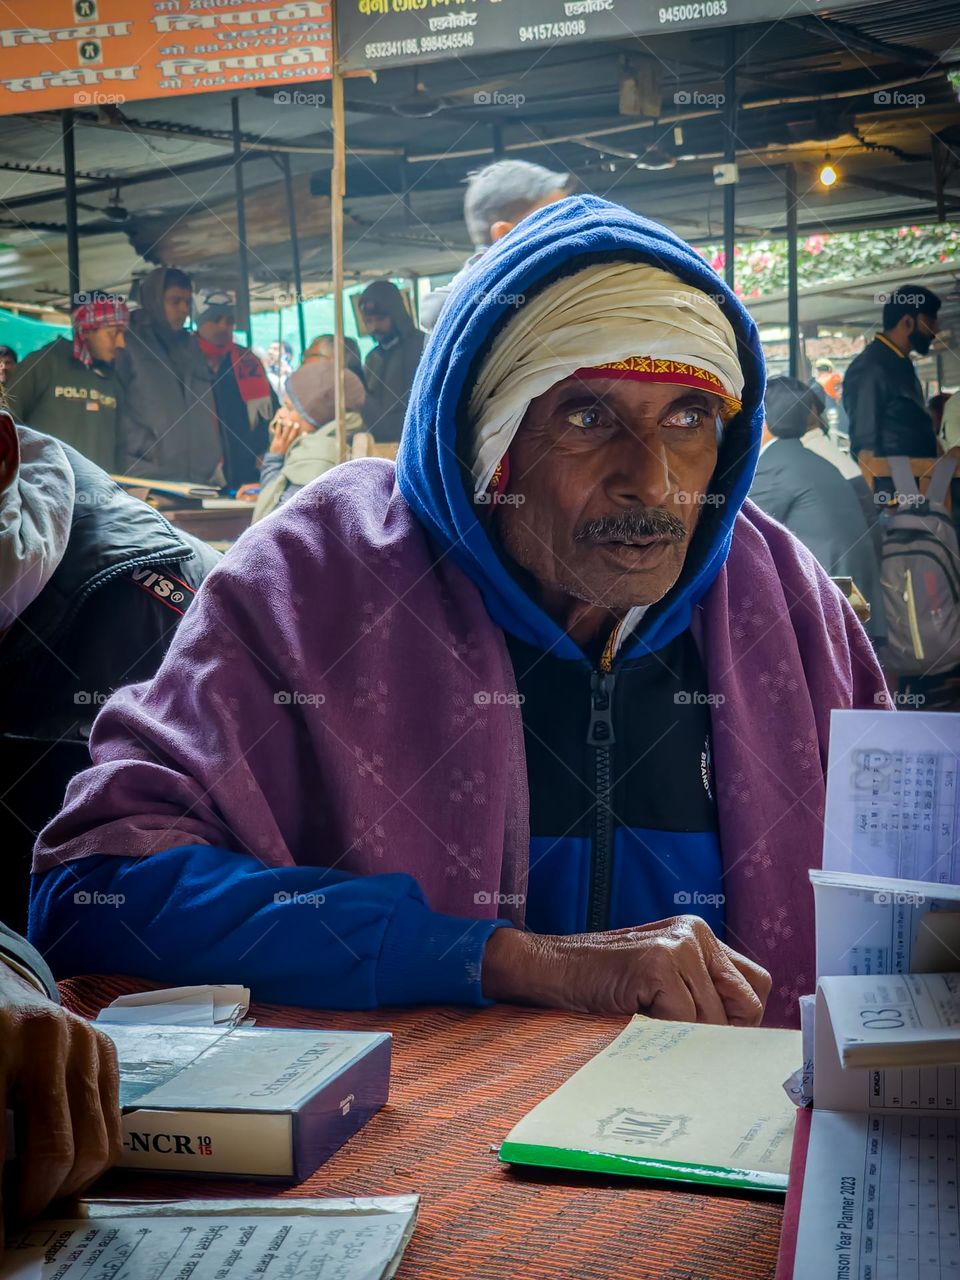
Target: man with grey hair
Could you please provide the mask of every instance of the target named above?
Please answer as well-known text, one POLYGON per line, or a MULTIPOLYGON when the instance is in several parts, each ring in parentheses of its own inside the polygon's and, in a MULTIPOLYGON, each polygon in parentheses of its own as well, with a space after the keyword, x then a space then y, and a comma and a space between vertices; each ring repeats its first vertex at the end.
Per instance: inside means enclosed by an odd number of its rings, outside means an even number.
POLYGON ((464 220, 476 250, 455 278, 424 297, 420 309, 420 328, 431 332, 447 298, 461 275, 475 264, 489 247, 508 233, 519 222, 530 214, 571 194, 575 184, 572 175, 552 171, 542 166, 523 160, 501 160, 471 173, 468 178, 464 204, 464 220))

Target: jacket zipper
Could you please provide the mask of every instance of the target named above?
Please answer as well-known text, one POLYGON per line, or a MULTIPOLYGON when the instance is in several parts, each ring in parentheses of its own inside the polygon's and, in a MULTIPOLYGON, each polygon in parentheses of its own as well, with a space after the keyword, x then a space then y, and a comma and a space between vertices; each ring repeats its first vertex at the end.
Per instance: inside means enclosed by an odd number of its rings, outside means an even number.
POLYGON ((613 816, 611 810, 613 779, 613 747, 615 743, 613 705, 616 676, 612 668, 618 631, 618 626, 610 636, 597 669, 591 673, 591 702, 587 742, 594 750, 594 768, 595 812, 586 926, 588 931, 600 931, 609 928, 613 860, 613 816))

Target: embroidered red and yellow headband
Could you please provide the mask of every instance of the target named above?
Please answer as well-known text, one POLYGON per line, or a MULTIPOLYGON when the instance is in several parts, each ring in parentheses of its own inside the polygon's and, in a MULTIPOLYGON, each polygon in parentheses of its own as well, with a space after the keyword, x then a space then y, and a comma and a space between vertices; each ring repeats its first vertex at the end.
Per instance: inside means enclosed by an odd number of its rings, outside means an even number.
POLYGON ((725 424, 742 409, 742 401, 731 394, 718 375, 699 366, 675 360, 648 356, 633 356, 619 360, 578 369, 573 376, 581 379, 600 378, 620 378, 688 387, 709 392, 721 398, 720 418, 725 424))

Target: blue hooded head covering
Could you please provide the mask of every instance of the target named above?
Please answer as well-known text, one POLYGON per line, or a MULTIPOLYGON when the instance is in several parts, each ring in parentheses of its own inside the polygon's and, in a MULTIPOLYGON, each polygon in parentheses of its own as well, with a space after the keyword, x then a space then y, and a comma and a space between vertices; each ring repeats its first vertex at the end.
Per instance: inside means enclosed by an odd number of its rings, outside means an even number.
POLYGON ((526 592, 501 560, 475 510, 463 446, 466 406, 478 369, 500 327, 516 313, 515 298, 528 297, 561 276, 605 260, 649 262, 717 299, 734 331, 745 379, 741 411, 726 424, 710 491, 713 500, 704 507, 678 580, 663 598, 647 610, 621 656, 634 657, 660 648, 688 627, 692 609, 717 576, 728 555, 736 516, 750 488, 759 451, 763 419, 764 363, 755 324, 737 298, 695 250, 668 229, 607 200, 590 196, 573 196, 531 214, 458 278, 423 353, 413 385, 397 461, 397 482, 403 496, 442 552, 449 554, 477 585, 495 622, 522 641, 566 659, 586 661, 586 654, 526 592))

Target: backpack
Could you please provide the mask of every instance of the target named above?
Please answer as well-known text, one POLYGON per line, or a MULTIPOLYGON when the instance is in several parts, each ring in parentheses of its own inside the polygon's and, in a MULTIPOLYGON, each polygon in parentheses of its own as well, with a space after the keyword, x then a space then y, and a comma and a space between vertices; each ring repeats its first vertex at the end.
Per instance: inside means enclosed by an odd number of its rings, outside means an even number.
POLYGON ((887 620, 891 664, 903 675, 935 675, 960 664, 960 549, 955 528, 944 503, 957 463, 957 458, 945 454, 934 466, 925 496, 920 493, 907 457, 889 457, 890 473, 896 487, 896 503, 882 515, 881 583, 887 620))

